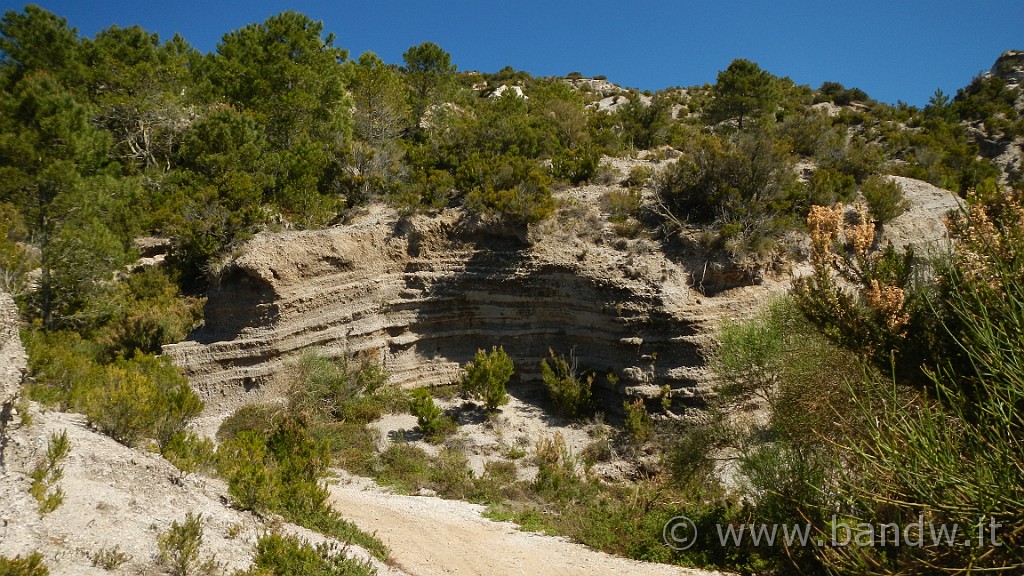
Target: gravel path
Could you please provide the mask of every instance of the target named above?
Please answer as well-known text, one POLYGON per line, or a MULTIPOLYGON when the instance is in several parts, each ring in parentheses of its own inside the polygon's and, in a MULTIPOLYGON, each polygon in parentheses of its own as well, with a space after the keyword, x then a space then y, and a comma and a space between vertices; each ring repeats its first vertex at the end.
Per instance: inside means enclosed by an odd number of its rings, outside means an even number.
POLYGON ((374 532, 391 548, 393 567, 411 576, 427 576, 453 574, 498 576, 513 575, 546 576, 619 576, 624 574, 659 576, 675 575, 710 576, 717 573, 635 561, 609 555, 560 538, 519 531, 513 524, 494 522, 481 516, 482 506, 439 498, 390 494, 365 480, 348 478, 331 487, 331 504, 364 531, 374 532))

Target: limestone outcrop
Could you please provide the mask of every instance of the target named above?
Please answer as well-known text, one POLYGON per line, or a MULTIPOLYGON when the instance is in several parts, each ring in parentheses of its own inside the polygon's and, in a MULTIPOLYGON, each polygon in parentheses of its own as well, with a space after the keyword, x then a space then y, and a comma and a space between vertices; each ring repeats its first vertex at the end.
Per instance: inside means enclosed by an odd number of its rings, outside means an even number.
POLYGON ((410 387, 454 382, 477 349, 502 344, 514 360, 523 380, 537 379, 539 361, 552 349, 565 355, 573 351, 581 366, 618 376, 617 385, 602 377, 602 392, 615 398, 655 385, 669 384, 677 401, 685 403, 695 396, 704 365, 695 317, 685 311, 693 303, 684 272, 657 250, 633 255, 601 242, 583 243, 553 234, 526 244, 517 232, 468 221, 455 210, 436 216, 399 217, 388 208, 378 207, 349 224, 325 230, 258 234, 224 268, 219 283, 208 294, 205 325, 186 341, 163 348, 180 365, 207 402, 236 405, 273 392, 287 380, 288 367, 302 348, 318 347, 333 355, 364 354, 382 362, 396 383, 410 387))

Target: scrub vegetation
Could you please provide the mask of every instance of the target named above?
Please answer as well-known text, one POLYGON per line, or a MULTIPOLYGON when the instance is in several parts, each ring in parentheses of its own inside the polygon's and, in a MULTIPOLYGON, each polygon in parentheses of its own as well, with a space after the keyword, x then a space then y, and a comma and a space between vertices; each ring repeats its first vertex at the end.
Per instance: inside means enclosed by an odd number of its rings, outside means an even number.
MULTIPOLYGON (((997 74, 980 76, 952 96, 938 90, 926 108, 885 104, 833 81, 812 89, 737 59, 709 85, 647 93, 624 89, 607 95, 569 78, 536 77, 509 68, 493 73, 462 73, 443 48, 429 42, 408 48, 401 63, 385 63, 370 51, 353 58, 320 23, 293 11, 226 33, 212 53, 202 54, 179 35, 165 40, 137 26, 110 27, 87 39, 57 15, 30 4, 0 17, 0 285, 18 301, 30 364, 25 395, 46 406, 83 413, 92 426, 123 444, 160 451, 184 472, 220 475, 236 508, 275 515, 387 559, 387 548, 329 507, 326 481, 336 466, 409 492, 422 489, 490 505, 488 514, 634 558, 763 574, 853 574, 1020 573, 1024 568, 1024 450, 1024 216, 1020 172, 1003 172, 979 146, 1024 137, 1020 87, 997 74), (223 423, 215 443, 188 430, 204 403, 160 350, 202 324, 203 295, 233 251, 259 231, 329 227, 370 203, 386 203, 404 215, 456 209, 487 224, 525 231, 559 215, 558 190, 618 180, 602 160, 640 155, 658 162, 632 170, 606 200, 617 230, 723 260, 757 277, 804 255, 812 270, 756 318, 723 326, 711 362, 717 392, 696 421, 655 417, 658 408, 639 400, 607 411, 625 416, 583 453, 574 453, 557 433, 509 451, 509 460, 531 459, 537 475, 521 480, 511 462, 492 462, 478 475, 451 439, 460 420, 434 403, 439 390, 409 394, 393 387, 373 359, 303 354, 285 403, 243 407, 223 423), (799 524, 829 538, 838 525, 909 525, 921 519, 976 534, 991 521, 1000 523, 999 546, 725 546, 718 543, 714 525, 799 524), (963 195, 966 208, 948 220, 954 248, 933 260, 877 243, 881 230, 908 209, 902 189, 889 175, 920 179, 963 195), (370 423, 387 414, 407 412, 437 453, 400 440, 380 451, 370 423), (611 483, 591 473, 594 463, 625 450, 658 454, 647 474, 611 483), (674 551, 658 538, 666 521, 681 514, 693 520, 702 536, 692 548, 674 551), (154 236, 167 245, 162 262, 139 260, 154 236), (740 406, 756 406, 765 419, 736 418, 740 406)), ((602 418, 592 373, 553 344, 549 357, 535 359, 554 417, 579 424, 602 418)), ((269 533, 258 541, 252 574, 365 574, 373 569, 332 549, 269 533)), ((458 393, 484 404, 484 418, 499 413, 520 370, 499 345, 467 363, 458 393)), ((217 567, 198 553, 203 517, 190 515, 161 537, 160 560, 174 573, 204 573, 217 567)), ((32 480, 42 513, 61 505, 61 461, 69 450, 66 436, 55 435, 32 480)), ((43 557, 0 558, 5 574, 47 574, 43 557)))

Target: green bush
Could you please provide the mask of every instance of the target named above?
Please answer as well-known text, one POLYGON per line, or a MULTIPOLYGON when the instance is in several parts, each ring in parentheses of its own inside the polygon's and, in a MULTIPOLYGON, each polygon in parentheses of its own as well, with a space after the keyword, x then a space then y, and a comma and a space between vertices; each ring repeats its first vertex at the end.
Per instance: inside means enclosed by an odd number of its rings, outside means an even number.
POLYGON ((426 169, 414 171, 408 182, 392 194, 391 199, 403 212, 414 212, 422 208, 433 209, 440 209, 449 205, 456 195, 454 178, 448 171, 433 169, 426 169))
POLYGON ((429 391, 424 388, 419 388, 413 391, 410 403, 412 415, 416 416, 418 425, 425 439, 436 444, 452 433, 456 427, 456 423, 436 406, 429 391))
POLYGON ((531 159, 513 156, 485 157, 475 154, 458 169, 457 181, 469 191, 466 198, 466 205, 471 209, 480 213, 497 216, 517 225, 529 225, 546 219, 554 213, 555 202, 550 189, 550 177, 531 159))
POLYGON ((280 489, 276 463, 268 458, 266 447, 266 435, 253 431, 242 431, 222 443, 217 452, 218 471, 228 482, 228 493, 239 508, 248 510, 261 511, 272 509, 276 506, 280 489))
POLYGON ((106 367, 103 385, 94 390, 91 399, 85 407, 85 413, 99 429, 122 443, 132 444, 142 437, 154 438, 162 447, 175 434, 181 431, 190 419, 199 414, 203 406, 202 402, 189 386, 180 369, 173 365, 169 358, 146 355, 138 355, 130 360, 119 361, 106 367))
POLYGON ((910 206, 910 202, 906 199, 902 188, 898 183, 877 175, 868 178, 860 187, 860 191, 874 220, 883 225, 888 223, 905 212, 910 206))
POLYGON ((209 438, 201 437, 191 431, 175 433, 161 449, 161 455, 185 474, 212 471, 215 467, 216 458, 215 445, 209 438))
POLYGON ((28 396, 41 402, 56 404, 85 414, 98 429, 124 444, 132 444, 142 438, 153 438, 162 446, 202 410, 202 403, 180 371, 168 358, 139 353, 128 359, 119 358, 110 364, 102 364, 96 360, 103 347, 72 332, 28 332, 26 338, 30 369, 37 380, 27 388, 28 396))
POLYGON ((251 568, 238 576, 371 576, 377 573, 369 562, 350 559, 336 546, 325 543, 313 546, 295 536, 283 536, 274 532, 260 537, 256 545, 256 554, 251 568))
POLYGON ((597 149, 590 147, 581 147, 574 149, 561 151, 552 158, 552 173, 554 177, 567 181, 574 185, 579 185, 592 179, 597 172, 601 155, 597 149))
POLYGON ((654 174, 654 170, 651 166, 645 165, 638 165, 630 168, 627 177, 621 184, 631 189, 641 189, 651 184, 654 174))
POLYGON ((624 424, 625 429, 629 435, 634 441, 641 442, 645 442, 650 438, 653 426, 653 422, 642 399, 637 398, 634 402, 624 401, 623 406, 626 414, 624 424))
POLYGON ((830 206, 839 201, 849 201, 853 196, 856 190, 856 180, 851 176, 830 168, 819 168, 813 172, 806 184, 807 190, 804 209, 812 205, 830 206))
POLYGON ((369 361, 354 361, 346 358, 332 359, 317 350, 305 350, 299 360, 298 376, 289 393, 289 408, 293 413, 305 415, 318 421, 354 419, 367 422, 379 418, 386 408, 376 395, 383 390, 387 382, 387 375, 381 367, 369 361))
POLYGON ((93 339, 105 345, 104 357, 112 359, 119 357, 131 357, 137 354, 160 354, 163 345, 181 341, 202 321, 202 299, 182 296, 178 287, 168 273, 158 267, 148 267, 128 275, 119 285, 119 292, 113 297, 112 307, 116 309, 109 323, 98 332, 93 339))
POLYGON ((580 374, 578 368, 575 357, 571 354, 568 360, 563 356, 556 355, 553 350, 549 350, 551 363, 546 359, 542 359, 540 365, 542 380, 547 391, 559 414, 570 419, 586 415, 592 410, 591 399, 591 388, 595 375, 594 373, 580 374))
POLYGON ((202 558, 201 551, 203 540, 203 519, 201 514, 197 515, 188 512, 183 522, 173 521, 169 530, 158 537, 159 562, 166 567, 173 576, 193 576, 210 575, 219 573, 220 567, 214 558, 202 558))
POLYGON ((430 474, 430 485, 438 493, 448 498, 469 499, 476 493, 477 483, 465 454, 459 450, 448 448, 444 448, 433 461, 430 474))
POLYGON ((619 224, 625 223, 628 218, 632 216, 636 216, 641 206, 641 194, 639 189, 631 187, 625 190, 613 190, 606 194, 604 198, 606 204, 606 208, 609 213, 609 221, 619 224))
MULTIPOLYGON (((321 429, 293 416, 284 417, 270 433, 253 430, 243 430, 223 442, 217 453, 218 472, 228 481, 228 492, 237 507, 244 509, 281 514, 285 520, 346 542, 358 544, 382 560, 387 559, 387 549, 379 539, 362 532, 353 524, 345 520, 327 503, 328 490, 320 484, 330 462, 328 439, 317 432, 321 429)), ((330 428, 333 423, 321 425, 330 428)), ((365 429, 361 423, 358 429, 365 429)))
POLYGON ((216 434, 217 440, 223 443, 232 440, 240 433, 246 431, 253 431, 268 436, 280 423, 287 414, 282 406, 269 404, 245 404, 237 409, 221 423, 216 434))
POLYGON ((820 167, 834 170, 852 176, 857 183, 862 183, 870 176, 877 173, 885 162, 884 152, 880 146, 874 143, 868 142, 862 137, 855 137, 847 141, 845 135, 840 133, 833 133, 829 138, 822 142, 817 155, 820 167))
POLYGON ((511 359, 504 351, 503 347, 493 346, 490 354, 480 348, 476 353, 472 362, 467 363, 460 387, 463 392, 471 398, 482 400, 489 411, 494 411, 500 406, 508 402, 506 387, 514 372, 514 367, 511 359))
POLYGON ((7 576, 49 576, 49 569, 44 562, 42 553, 35 552, 23 558, 20 555, 10 558, 0 555, 0 574, 7 576))
POLYGON ((377 449, 378 431, 359 422, 339 422, 323 424, 314 428, 312 433, 327 446, 331 453, 337 466, 355 474, 372 475, 374 467, 377 462, 377 449))
POLYGON ((420 447, 404 442, 395 442, 380 454, 380 469, 377 475, 377 480, 387 485, 394 486, 404 492, 412 492, 419 488, 428 486, 432 463, 429 455, 420 447))
POLYGON ((687 140, 682 150, 683 155, 658 174, 656 186, 662 213, 676 227, 701 227, 711 234, 710 248, 728 253, 735 261, 751 261, 755 265, 767 262, 775 252, 780 238, 785 231, 794 228, 797 222, 793 215, 801 205, 800 198, 803 188, 797 184, 789 151, 766 130, 755 130, 725 138, 701 133, 687 140))
POLYGON ((70 445, 66 430, 59 433, 51 433, 48 443, 46 455, 28 474, 32 481, 29 491, 37 500, 40 513, 44 514, 55 511, 63 501, 64 495, 63 490, 56 484, 63 478, 63 469, 60 463, 67 455, 70 450, 70 445))

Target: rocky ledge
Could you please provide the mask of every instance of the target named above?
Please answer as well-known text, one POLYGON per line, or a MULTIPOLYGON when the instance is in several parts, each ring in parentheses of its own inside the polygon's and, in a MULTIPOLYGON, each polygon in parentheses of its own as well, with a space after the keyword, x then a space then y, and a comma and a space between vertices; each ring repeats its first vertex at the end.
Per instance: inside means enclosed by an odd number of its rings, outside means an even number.
POLYGON ((647 396, 667 384, 678 407, 696 402, 704 365, 699 314, 684 271, 657 250, 629 251, 600 240, 586 242, 572 235, 545 234, 529 243, 516 231, 466 220, 458 211, 402 218, 387 208, 375 207, 349 224, 325 230, 258 234, 224 267, 218 284, 210 291, 205 310, 206 323, 186 341, 163 348, 183 369, 207 403, 226 409, 264 397, 275 397, 287 382, 288 368, 303 348, 318 347, 332 355, 363 355, 382 362, 394 382, 407 387, 453 383, 477 349, 501 344, 513 358, 522 381, 537 381, 539 361, 552 349, 563 354, 574 353, 581 367, 618 376, 616 384, 602 376, 600 393, 620 407, 622 396, 647 396))

